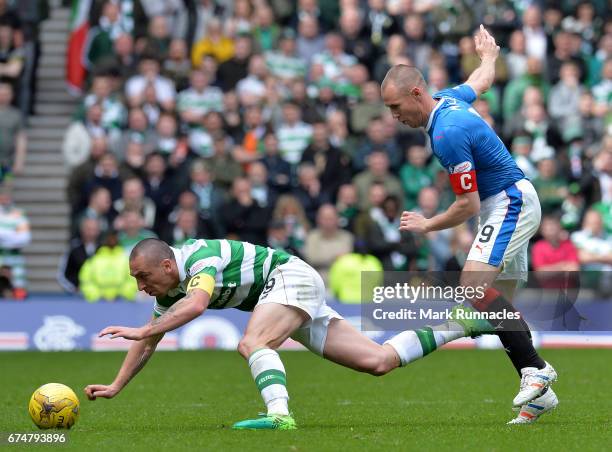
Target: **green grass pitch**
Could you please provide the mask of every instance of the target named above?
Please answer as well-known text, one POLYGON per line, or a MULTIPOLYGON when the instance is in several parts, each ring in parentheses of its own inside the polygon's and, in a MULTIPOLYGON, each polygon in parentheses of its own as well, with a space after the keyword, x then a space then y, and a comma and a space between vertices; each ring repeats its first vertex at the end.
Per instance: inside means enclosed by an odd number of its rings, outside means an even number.
MULTIPOLYGON (((123 353, 70 352, 66 353, 0 352, 0 432, 27 432, 38 431, 29 418, 26 405, 33 390, 46 382, 60 382, 71 386, 81 398, 81 418, 69 434, 69 444, 64 449, 87 450, 216 450, 344 451, 431 450, 507 451, 542 450, 609 450, 612 443, 612 380, 610 372, 612 350, 545 350, 542 355, 554 364, 561 378, 554 386, 561 402, 557 410, 533 426, 505 426, 513 415, 509 405, 518 388, 518 378, 502 351, 440 351, 425 359, 380 378, 360 374, 325 361, 309 353, 280 352, 286 366, 291 408, 299 427, 298 431, 233 431, 230 427, 233 422, 257 415, 263 406, 246 364, 237 353, 215 351, 157 352, 145 368, 116 399, 88 402, 81 389, 88 383, 110 383, 123 358, 123 353)), ((7 446, 7 450, 16 450, 22 446, 7 446)))

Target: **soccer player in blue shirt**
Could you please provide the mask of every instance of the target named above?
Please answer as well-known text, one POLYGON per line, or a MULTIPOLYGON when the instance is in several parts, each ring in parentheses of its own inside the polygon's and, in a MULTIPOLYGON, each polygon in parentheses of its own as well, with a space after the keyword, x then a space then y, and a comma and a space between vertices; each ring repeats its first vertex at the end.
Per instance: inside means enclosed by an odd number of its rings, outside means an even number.
MULTIPOLYGON (((490 312, 517 312, 507 300, 511 300, 519 279, 525 279, 527 270, 527 248, 529 240, 538 230, 541 216, 541 209, 536 191, 515 163, 502 141, 471 105, 479 95, 491 88, 495 75, 495 63, 500 51, 494 38, 481 26, 475 37, 475 44, 481 63, 464 84, 430 95, 422 75, 414 66, 396 65, 389 70, 381 88, 384 102, 398 121, 413 128, 424 127, 429 136, 434 155, 447 170, 456 199, 446 211, 429 219, 415 212, 403 212, 399 230, 425 233, 454 227, 479 214, 479 228, 461 275, 461 285, 467 287, 488 287, 484 297, 471 301, 478 310, 490 312)), ((519 408, 519 416, 510 423, 529 423, 556 406, 558 401, 549 385, 558 377, 553 367, 539 356, 533 345, 527 323, 520 319, 490 321, 521 378, 520 390, 514 401, 514 406, 519 408)), ((406 357, 407 362, 415 357, 406 357)))

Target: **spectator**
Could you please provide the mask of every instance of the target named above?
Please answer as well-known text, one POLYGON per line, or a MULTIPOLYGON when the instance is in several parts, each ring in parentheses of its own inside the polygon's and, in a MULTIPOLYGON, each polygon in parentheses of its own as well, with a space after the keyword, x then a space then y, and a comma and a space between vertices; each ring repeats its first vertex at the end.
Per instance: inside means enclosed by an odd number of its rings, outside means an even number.
POLYGON ((135 177, 141 179, 144 177, 144 173, 145 153, 143 144, 133 141, 129 141, 125 149, 125 155, 119 166, 119 175, 121 180, 124 180, 135 177))
POLYGON ((322 190, 329 200, 335 201, 336 194, 338 189, 341 185, 350 181, 351 172, 350 169, 350 159, 338 149, 330 144, 329 137, 329 129, 325 122, 321 121, 313 124, 312 129, 312 142, 306 149, 302 155, 301 162, 312 164, 315 168, 317 177, 321 184, 322 190))
POLYGON ((281 31, 280 26, 275 23, 274 11, 270 7, 269 5, 264 3, 257 6, 253 21, 255 26, 253 31, 253 35, 257 45, 263 52, 269 51, 276 47, 281 31))
POLYGON ((386 42, 386 46, 385 50, 376 62, 373 72, 375 81, 381 84, 390 68, 406 58, 407 52, 407 43, 405 37, 400 34, 392 34, 386 42))
POLYGON ((321 54, 325 48, 325 41, 324 37, 320 35, 319 26, 317 19, 309 15, 300 17, 299 21, 298 30, 298 36, 296 42, 296 49, 298 57, 305 62, 309 66, 316 55, 321 54))
POLYGON ((273 220, 268 227, 267 246, 276 250, 280 250, 301 258, 303 257, 299 250, 295 248, 291 242, 288 229, 283 221, 279 220, 273 220))
POLYGON ((261 161, 266 168, 268 176, 268 184, 273 188, 279 192, 284 192, 288 190, 291 182, 291 165, 280 156, 278 146, 278 139, 273 131, 269 131, 265 135, 263 145, 264 143, 265 155, 262 157, 261 161))
MULTIPOLYGON (((192 127, 189 132, 188 139, 189 147, 197 156, 209 160, 214 154, 213 137, 224 135, 223 126, 223 119, 220 113, 213 111, 209 111, 204 117, 199 126, 192 127)), ((229 142, 232 139, 227 138, 229 142)))
POLYGON ((423 15, 414 13, 416 14, 408 14, 404 15, 403 30, 408 42, 407 55, 416 67, 424 73, 426 73, 433 53, 432 47, 426 35, 426 25, 423 15))
POLYGON ((551 215, 546 215, 542 219, 540 230, 542 238, 534 244, 531 253, 532 265, 539 283, 540 287, 549 288, 554 288, 565 287, 565 272, 574 272, 579 270, 579 262, 578 251, 569 239, 566 232, 562 229, 558 217, 551 215))
POLYGON ((83 188, 83 192, 87 195, 96 187, 101 186, 107 188, 111 195, 113 202, 121 197, 122 187, 122 182, 120 178, 118 164, 116 157, 112 153, 107 153, 101 156, 93 171, 93 176, 83 188))
POLYGON ((354 222, 360 212, 358 204, 358 196, 356 188, 353 184, 347 183, 339 187, 336 205, 336 209, 339 216, 339 227, 351 232, 354 231, 354 222))
POLYGON ((121 298, 128 300, 134 300, 138 290, 135 278, 131 277, 129 271, 129 259, 123 248, 119 246, 117 234, 111 231, 106 237, 103 244, 94 255, 86 260, 79 272, 79 288, 86 300, 91 303, 102 300, 111 301, 121 298))
POLYGON ((265 245, 267 237, 267 226, 269 219, 268 210, 258 204, 258 203, 253 197, 251 184, 247 178, 237 178, 233 184, 230 198, 225 204, 222 209, 222 218, 227 230, 228 238, 250 242, 256 244, 265 245))
POLYGON ((353 179, 353 183, 356 187, 359 195, 360 208, 364 210, 370 208, 368 196, 369 187, 375 183, 381 183, 385 188, 388 194, 392 194, 396 196, 403 205, 403 192, 401 184, 399 180, 389 172, 389 159, 386 153, 378 150, 371 153, 367 159, 367 170, 358 173, 353 179))
MULTIPOLYGON (((117 213, 112 208, 112 201, 110 191, 103 187, 96 187, 91 192, 87 206, 79 216, 75 225, 81 224, 87 219, 95 220, 98 224, 98 226, 102 235, 106 234, 110 228, 117 213)), ((76 229, 71 236, 76 235, 76 229)))
POLYGON ((427 149, 423 146, 417 145, 413 145, 406 150, 406 162, 401 168, 399 174, 405 197, 404 210, 413 210, 417 205, 417 199, 422 188, 432 185, 434 180, 433 169, 426 166, 428 155, 427 149))
MULTIPOLYGON (((592 209, 586 212, 582 225, 582 229, 571 234, 571 240, 578 251, 578 257, 581 265, 581 269, 589 271, 608 272, 612 269, 612 235, 608 234, 604 229, 601 214, 597 211, 592 209)), ((600 276, 606 278, 602 273, 600 276)), ((608 284, 610 282, 608 277, 608 284)))
POLYGON ((526 45, 526 40, 525 35, 522 30, 518 29, 513 31, 510 36, 509 45, 509 51, 505 56, 507 64, 510 80, 523 76, 527 70, 527 63, 528 59, 526 45))
POLYGON ((200 226, 200 220, 197 211, 193 209, 179 209, 177 215, 176 224, 168 230, 162 235, 163 240, 175 247, 181 247, 188 239, 209 238, 216 238, 213 237, 202 235, 202 229, 200 226))
POLYGON ((219 223, 221 210, 223 203, 223 194, 218 188, 213 185, 213 177, 206 163, 201 160, 197 160, 191 165, 189 190, 196 194, 198 202, 198 212, 204 220, 210 221, 216 225, 216 230, 221 230, 221 226, 219 223))
POLYGON ((568 194, 568 185, 566 180, 562 177, 558 175, 557 163, 554 158, 544 158, 537 163, 538 172, 538 176, 533 180, 533 184, 538 194, 542 208, 543 213, 552 213, 559 209, 564 199, 568 194))
POLYGON ((137 54, 146 54, 146 53, 155 55, 162 61, 166 59, 168 54, 171 40, 170 31, 166 17, 161 15, 157 15, 149 19, 147 35, 139 39, 136 44, 137 54))
POLYGON ((25 61, 24 49, 21 45, 17 46, 13 26, 5 20, 0 22, 0 75, 5 83, 10 84, 13 89, 13 92, 17 92, 19 79, 23 72, 25 61))
POLYGON ((85 51, 87 65, 90 70, 94 68, 104 59, 112 58, 113 52, 114 42, 120 35, 132 31, 125 27, 125 23, 121 17, 120 5, 114 2, 109 1, 104 3, 101 16, 97 25, 89 30, 87 40, 87 45, 85 51))
POLYGON ((303 208, 296 197, 289 195, 282 195, 279 198, 274 209, 272 217, 272 221, 279 221, 284 224, 286 229, 290 247, 301 252, 307 234, 310 228, 310 225, 307 219, 303 208))
POLYGON ((375 47, 378 53, 383 49, 384 44, 390 36, 399 31, 398 23, 390 13, 386 7, 384 0, 368 0, 367 14, 365 14, 364 22, 364 27, 368 32, 370 41, 375 47))
POLYGON ((114 92, 112 78, 106 72, 94 75, 90 92, 85 96, 81 105, 75 115, 77 119, 84 119, 86 110, 96 103, 102 107, 101 127, 106 133, 107 137, 114 138, 120 134, 126 119, 127 111, 118 94, 114 92))
POLYGON ((339 257, 353 251, 353 235, 349 232, 339 228, 339 221, 338 214, 335 207, 330 204, 324 204, 319 209, 316 216, 316 228, 312 229, 306 237, 304 248, 304 256, 309 263, 320 273, 324 281, 327 283, 329 270, 334 261, 339 257))
MULTIPOLYGON (((445 229, 447 230, 432 231, 424 235, 415 235, 415 239, 417 250, 416 264, 418 269, 422 270, 431 269, 438 271, 443 269, 450 256, 452 229, 445 229)), ((418 196, 418 201, 416 211, 428 219, 440 213, 442 209, 441 204, 440 194, 437 188, 429 186, 421 189, 418 196)))
POLYGON ((369 212, 370 221, 367 224, 364 236, 368 252, 378 258, 381 262, 385 270, 408 270, 415 253, 415 244, 411 233, 399 232, 399 226, 401 210, 400 202, 396 196, 387 196, 380 207, 372 207, 369 212))
POLYGON ((154 55, 145 55, 140 58, 138 74, 128 79, 125 86, 125 93, 128 103, 132 107, 137 107, 142 105, 148 100, 146 94, 147 88, 151 89, 154 93, 154 97, 164 110, 172 111, 174 108, 176 93, 172 81, 160 75, 160 64, 154 55))
POLYGON ((445 272, 453 272, 450 276, 454 282, 459 283, 459 276, 464 266, 466 260, 475 238, 473 233, 464 225, 460 225, 452 229, 452 234, 450 242, 450 247, 451 255, 445 264, 444 269, 445 272))
POLYGON ((522 18, 523 28, 522 30, 525 37, 526 45, 526 52, 528 56, 543 61, 547 53, 547 38, 542 26, 541 11, 537 5, 533 4, 524 9, 522 18))
POLYGON ((533 180, 538 174, 536 167, 530 157, 532 146, 532 141, 530 135, 526 134, 516 135, 512 142, 511 152, 517 165, 523 172, 528 179, 533 180))
POLYGON ((224 33, 221 21, 216 18, 211 18, 208 22, 206 28, 206 36, 201 40, 195 43, 192 50, 192 55, 191 59, 193 67, 200 67, 203 56, 211 56, 220 64, 229 60, 235 55, 235 44, 232 38, 224 33))
POLYGON ((376 152, 384 152, 388 157, 392 169, 399 170, 402 160, 401 152, 397 143, 394 137, 388 135, 382 119, 379 117, 371 120, 367 128, 367 134, 365 139, 355 153, 353 160, 353 167, 355 171, 362 171, 366 168, 366 163, 370 155, 376 152))
POLYGON ((232 140, 222 133, 213 136, 213 155, 207 162, 210 168, 211 173, 215 175, 215 184, 226 192, 231 187, 233 180, 243 175, 242 167, 233 157, 229 150, 232 145, 232 140))
POLYGON ((382 275, 383 267, 379 259, 372 255, 361 252, 356 252, 343 255, 334 262, 329 272, 329 290, 333 297, 337 298, 340 303, 355 304, 370 302, 371 298, 366 294, 372 294, 374 286, 379 286, 383 283, 382 278, 378 279, 377 275, 382 275), (364 280, 364 274, 369 276, 364 280))
POLYGON ((280 37, 279 46, 278 50, 270 50, 264 54, 266 63, 270 74, 284 82, 288 82, 293 80, 305 78, 307 71, 307 64, 305 60, 297 54, 296 35, 292 29, 284 29, 280 37))
POLYGON ((248 75, 248 67, 250 58, 252 54, 252 39, 248 36, 239 36, 235 39, 234 52, 233 57, 221 63, 218 69, 217 77, 221 84, 221 88, 226 92, 235 89, 237 83, 248 75))
POLYGON ((25 165, 27 149, 27 138, 20 111, 11 106, 13 93, 13 89, 11 85, 4 82, 0 82, 0 137, 3 137, 0 141, 0 183, 6 179, 9 175, 18 175, 22 174, 25 165))
POLYGON ((79 288, 79 281, 78 277, 80 270, 87 259, 94 255, 100 243, 101 234, 99 221, 95 218, 84 217, 79 226, 79 237, 71 240, 68 252, 61 258, 58 274, 58 281, 65 291, 69 293, 76 293, 79 288))
POLYGON ((612 100, 612 56, 608 56, 608 58, 603 65, 603 68, 601 74, 601 80, 593 86, 592 90, 596 106, 595 114, 598 116, 603 116, 609 112, 609 107, 612 100))
POLYGON ((22 249, 30 244, 31 240, 30 224, 28 219, 24 212, 13 204, 10 188, 4 184, 0 189, 0 266, 4 267, 4 275, 8 280, 11 293, 10 296, 15 299, 23 299, 27 296, 26 269, 24 258, 21 253, 22 249))
POLYGON ((150 124, 144 111, 140 108, 131 108, 128 114, 128 121, 127 128, 123 130, 118 139, 111 142, 111 146, 112 150, 119 159, 123 158, 125 150, 129 142, 135 142, 141 144, 145 152, 149 153, 156 149, 155 134, 150 124))
POLYGON ((572 48, 572 35, 568 31, 562 30, 554 36, 554 52, 548 58, 546 62, 546 75, 549 83, 555 85, 559 80, 561 67, 563 63, 572 62, 578 67, 581 80, 583 80, 586 74, 584 63, 581 57, 575 54, 572 48))
POLYGON ((317 176, 316 169, 313 164, 303 163, 298 168, 298 185, 294 191, 295 196, 303 207, 306 217, 312 225, 315 221, 316 213, 321 206, 329 201, 329 197, 321 188, 321 183, 317 176))
POLYGON ((65 133, 62 147, 62 151, 64 158, 64 162, 69 169, 73 169, 86 161, 90 155, 93 137, 106 137, 106 131, 102 126, 101 120, 102 118, 102 107, 98 104, 92 104, 86 111, 86 116, 85 121, 77 120, 71 123, 65 133))
POLYGON ((233 14, 224 21, 224 33, 229 36, 234 36, 250 34, 252 33, 253 26, 252 19, 253 18, 254 8, 250 0, 234 0, 233 10, 233 14))
MULTIPOLYGON (((124 212, 130 210, 138 212, 142 216, 144 223, 144 227, 151 229, 155 225, 156 211, 156 205, 151 199, 145 196, 145 189, 142 180, 136 177, 132 177, 123 181, 122 190, 122 197, 113 203, 113 207, 120 215, 124 212)), ((121 229, 119 226, 115 229, 121 229)))
POLYGON ((162 74, 173 82, 177 90, 181 91, 188 88, 189 82, 189 76, 192 70, 191 61, 188 54, 188 49, 186 41, 183 39, 175 38, 170 43, 168 53, 168 57, 163 61, 162 74))
POLYGON ((248 72, 247 76, 238 82, 236 86, 236 91, 239 101, 242 106, 256 105, 262 103, 265 97, 266 91, 265 81, 268 75, 268 71, 264 57, 261 55, 256 54, 251 57, 249 61, 248 72))
POLYGON ((523 75, 510 81, 504 91, 504 97, 502 107, 503 118, 506 121, 510 120, 516 112, 520 110, 524 92, 530 86, 534 86, 540 89, 545 96, 548 92, 549 86, 542 75, 542 65, 541 61, 535 58, 529 58, 527 61, 527 70, 523 75))
POLYGON ((81 210, 87 201, 87 193, 83 193, 83 189, 88 183, 94 175, 94 171, 101 157, 107 153, 107 140, 103 137, 93 138, 90 153, 85 161, 73 169, 69 177, 67 188, 67 196, 74 214, 81 210))
POLYGON ((167 156, 171 155, 176 149, 179 143, 178 136, 178 126, 175 117, 169 113, 162 113, 160 116, 156 126, 156 132, 154 138, 155 150, 167 156))
POLYGON ((127 79, 133 76, 137 73, 137 61, 134 49, 134 39, 129 33, 123 33, 116 38, 113 44, 113 54, 101 58, 95 63, 94 71, 109 72, 116 74, 123 80, 127 79))
POLYGON ((564 131, 572 125, 570 124, 576 120, 575 116, 579 109, 580 97, 584 88, 580 85, 579 76, 580 76, 579 69, 574 63, 570 61, 562 64, 560 70, 560 79, 558 83, 551 88, 548 104, 548 110, 552 119, 559 122, 559 128, 564 131))
POLYGON ((210 76, 205 72, 201 70, 193 70, 190 76, 190 85, 188 89, 180 92, 178 96, 177 109, 182 121, 186 124, 191 125, 196 125, 201 123, 205 115, 210 111, 223 111, 223 93, 218 87, 210 86, 210 76))
POLYGON ((161 154, 157 153, 152 153, 146 157, 144 167, 144 176, 143 176, 145 191, 145 196, 153 201, 155 205, 157 216, 155 230, 159 228, 161 218, 167 216, 176 197, 175 188, 169 176, 170 173, 165 160, 161 154))
POLYGON ((251 185, 251 195, 258 205, 271 211, 275 204, 279 194, 267 184, 268 176, 266 168, 264 164, 260 162, 254 162, 248 166, 247 177, 251 185))
POLYGON ((284 160, 295 166, 300 162, 304 151, 310 143, 312 139, 312 126, 302 121, 300 107, 296 104, 292 102, 286 102, 283 106, 283 121, 276 131, 276 135, 278 139, 280 153, 284 160))
POLYGON ((369 81, 363 85, 362 93, 363 99, 354 106, 351 110, 351 129, 358 134, 365 132, 370 123, 377 118, 381 117, 384 113, 385 108, 380 96, 380 86, 377 82, 369 81))
POLYGON ((248 163, 256 160, 261 157, 262 146, 262 142, 266 129, 261 107, 256 105, 245 108, 243 129, 236 139, 241 144, 235 148, 232 153, 234 158, 237 162, 242 163, 244 168, 248 167, 248 163))
POLYGON ((341 13, 338 24, 340 29, 340 32, 346 44, 346 51, 357 58, 361 64, 365 65, 368 69, 372 69, 374 65, 377 56, 377 52, 366 30, 364 20, 360 11, 353 8, 344 8, 341 13))
POLYGON ((119 244, 124 250, 127 256, 129 255, 134 246, 143 239, 150 238, 156 238, 157 236, 154 232, 146 228, 145 220, 141 213, 137 210, 126 209, 118 216, 115 222, 118 232, 119 230, 118 237, 119 244))

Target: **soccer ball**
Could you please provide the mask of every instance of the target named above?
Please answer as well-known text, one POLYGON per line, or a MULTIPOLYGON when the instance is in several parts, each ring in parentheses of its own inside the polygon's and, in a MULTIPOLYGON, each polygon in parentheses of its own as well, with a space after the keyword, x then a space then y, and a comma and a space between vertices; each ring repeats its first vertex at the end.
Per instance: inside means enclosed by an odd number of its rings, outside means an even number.
POLYGON ((69 428, 76 423, 79 416, 79 401, 75 393, 68 386, 57 383, 49 383, 40 387, 33 393, 29 403, 29 413, 34 423, 41 429, 58 428, 69 428))

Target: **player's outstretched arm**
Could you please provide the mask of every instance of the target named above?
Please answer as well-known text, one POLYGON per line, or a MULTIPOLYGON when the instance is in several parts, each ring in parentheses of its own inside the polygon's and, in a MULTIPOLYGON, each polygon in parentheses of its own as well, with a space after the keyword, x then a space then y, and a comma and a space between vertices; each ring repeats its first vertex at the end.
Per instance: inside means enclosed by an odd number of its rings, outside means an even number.
POLYGON ((480 29, 475 37, 475 44, 476 50, 481 60, 481 64, 470 76, 466 82, 475 92, 477 96, 487 91, 493 83, 495 78, 495 63, 500 51, 500 47, 496 43, 494 38, 485 29, 483 25, 480 25, 480 29))
POLYGON ((452 228, 461 224, 478 213, 480 209, 480 202, 478 192, 471 192, 457 195, 455 202, 444 212, 431 218, 427 219, 420 214, 406 211, 402 213, 399 230, 420 233, 424 233, 452 228))
POLYGON ((139 341, 135 341, 131 346, 115 379, 110 385, 93 384, 87 386, 84 390, 89 400, 94 400, 98 397, 111 398, 121 391, 128 383, 146 364, 154 352, 158 343, 162 339, 163 334, 150 337, 139 341))

